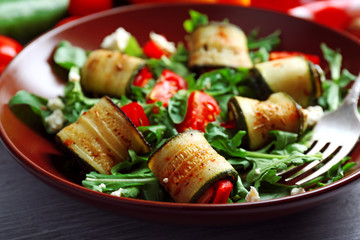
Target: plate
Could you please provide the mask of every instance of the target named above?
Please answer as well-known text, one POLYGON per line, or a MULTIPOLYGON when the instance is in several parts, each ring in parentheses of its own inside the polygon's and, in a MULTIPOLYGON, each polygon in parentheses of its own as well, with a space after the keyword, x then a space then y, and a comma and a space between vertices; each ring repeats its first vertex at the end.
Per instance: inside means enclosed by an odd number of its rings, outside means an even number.
MULTIPOLYGON (((209 19, 221 21, 226 18, 231 22, 239 26, 247 33, 254 29, 258 29, 260 35, 265 36, 279 29, 282 33, 280 49, 301 51, 309 53, 321 55, 320 44, 324 41, 331 49, 340 49, 343 56, 343 66, 356 75, 360 70, 358 59, 360 55, 360 45, 355 39, 317 24, 278 13, 257 9, 225 5, 201 4, 152 4, 150 5, 134 5, 117 8, 83 18, 49 31, 32 42, 15 58, 3 73, 0 79, 0 132, 2 141, 13 156, 24 168, 51 186, 75 198, 93 205, 125 216, 139 219, 181 224, 201 224, 205 225, 234 224, 267 219, 293 213, 316 205, 338 194, 344 193, 357 182, 360 174, 358 170, 330 185, 298 195, 251 203, 214 205, 204 204, 187 204, 160 202, 121 198, 87 189, 78 184, 61 169, 61 161, 64 157, 57 147, 52 139, 34 129, 29 127, 12 114, 7 105, 10 98, 19 90, 24 89, 35 94, 48 98, 56 97, 62 93, 66 77, 61 70, 53 66, 52 56, 57 45, 61 40, 68 40, 74 45, 89 50, 98 48, 103 38, 121 26, 136 36, 140 43, 144 45, 150 31, 165 34, 169 40, 176 42, 183 41, 186 34, 182 27, 183 21, 189 17, 188 10, 193 9, 209 15, 209 19)), ((354 160, 359 161, 359 147, 353 153, 354 160)))

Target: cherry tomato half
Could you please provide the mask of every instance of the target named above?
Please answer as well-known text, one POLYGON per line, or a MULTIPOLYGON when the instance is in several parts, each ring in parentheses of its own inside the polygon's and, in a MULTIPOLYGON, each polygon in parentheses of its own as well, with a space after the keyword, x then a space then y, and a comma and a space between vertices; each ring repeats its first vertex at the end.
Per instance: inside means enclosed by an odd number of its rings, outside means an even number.
POLYGON ((159 47, 154 41, 150 40, 151 41, 146 42, 144 46, 143 45, 143 50, 146 56, 150 58, 160 59, 163 55, 166 55, 166 52, 159 47))
POLYGON ((68 11, 71 16, 83 16, 91 14, 97 12, 110 9, 114 6, 112 0, 90 0, 92 1, 86 0, 70 0, 69 4, 68 11))
POLYGON ((211 96, 204 92, 200 91, 195 91, 190 94, 188 101, 188 105, 187 110, 184 121, 176 126, 177 132, 183 132, 189 129, 198 130, 204 132, 206 127, 209 122, 213 122, 220 113, 220 108, 216 100, 211 96))
POLYGON ((133 103, 130 103, 121 107, 121 109, 126 115, 134 124, 136 127, 143 126, 150 126, 149 121, 141 105, 136 102, 131 102, 133 103))
POLYGON ((187 83, 182 77, 168 69, 164 69, 159 78, 155 84, 152 90, 147 97, 147 103, 152 103, 160 101, 162 102, 165 108, 168 104, 169 99, 174 96, 176 92, 182 89, 187 89, 187 83))
POLYGON ((15 40, 9 37, 2 35, 0 35, 0 74, 3 70, 10 62, 23 48, 21 44, 15 40))
POLYGON ((153 78, 152 74, 147 67, 143 67, 135 77, 134 80, 133 84, 134 86, 143 87, 147 85, 149 81, 153 78))
POLYGON ((305 59, 314 63, 314 64, 318 64, 320 63, 320 59, 319 56, 295 51, 274 51, 269 53, 269 60, 273 60, 285 58, 297 56, 301 56, 305 58, 305 59))

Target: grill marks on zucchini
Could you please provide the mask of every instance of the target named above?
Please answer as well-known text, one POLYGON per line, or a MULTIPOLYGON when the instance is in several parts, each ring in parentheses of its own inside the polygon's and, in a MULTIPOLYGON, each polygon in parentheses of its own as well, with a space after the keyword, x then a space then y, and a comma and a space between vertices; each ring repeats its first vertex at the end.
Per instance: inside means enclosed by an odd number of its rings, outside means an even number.
POLYGON ((120 97, 127 94, 128 89, 129 89, 136 74, 145 64, 145 60, 140 58, 120 53, 121 52, 102 49, 98 49, 91 52, 82 68, 81 74, 82 74, 81 82, 84 89, 89 92, 102 95, 106 95, 120 97))
POLYGON ((306 107, 314 103, 322 94, 321 85, 321 73, 320 68, 317 67, 310 62, 301 57, 290 57, 256 64, 254 68, 250 72, 253 79, 259 87, 258 94, 260 99, 263 100, 267 99, 271 93, 278 92, 286 92, 298 103, 303 107, 306 107))
POLYGON ((137 129, 121 110, 118 106, 117 106, 107 97, 102 97, 100 101, 84 114, 75 122, 61 130, 56 136, 58 141, 62 144, 79 158, 98 172, 104 174, 110 174, 111 168, 118 163, 127 159, 128 155, 128 150, 131 149, 140 154, 149 152, 150 148, 148 144, 137 129))
POLYGON ((301 107, 287 94, 282 92, 272 94, 266 101, 263 101, 237 96, 231 98, 229 102, 229 113, 228 111, 229 118, 235 121, 238 130, 243 130, 247 131, 245 144, 252 150, 261 148, 269 142, 269 137, 268 132, 272 130, 279 130, 302 134, 304 126, 304 118, 301 107))
POLYGON ((188 38, 189 54, 189 65, 191 68, 204 67, 231 67, 235 68, 240 67, 251 67, 252 63, 250 59, 247 44, 247 38, 243 31, 237 26, 229 23, 221 22, 212 22, 207 25, 201 25, 196 28, 188 38))
POLYGON ((217 153, 209 144, 201 132, 195 131, 189 131, 180 134, 172 138, 154 153, 149 160, 149 167, 154 174, 173 199, 177 202, 194 202, 201 197, 203 193, 215 183, 221 179, 229 178, 234 185, 238 175, 236 171, 226 159, 217 153))

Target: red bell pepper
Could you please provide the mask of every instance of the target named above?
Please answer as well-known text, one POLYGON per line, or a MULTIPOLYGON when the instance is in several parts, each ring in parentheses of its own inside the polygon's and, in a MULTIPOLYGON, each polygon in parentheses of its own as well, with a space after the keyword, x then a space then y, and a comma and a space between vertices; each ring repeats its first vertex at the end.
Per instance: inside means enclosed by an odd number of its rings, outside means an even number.
POLYGON ((144 111, 144 110, 140 104, 136 102, 131 102, 133 103, 130 103, 121 107, 121 109, 125 114, 133 123, 136 127, 143 126, 150 126, 149 121, 144 111))
POLYGON ((320 62, 320 57, 316 55, 303 53, 302 52, 292 51, 271 51, 269 55, 269 60, 273 60, 285 58, 297 56, 301 56, 305 58, 305 59, 314 63, 315 64, 319 64, 320 62))
POLYGON ((233 187, 233 185, 230 180, 226 179, 218 181, 214 184, 198 199, 197 203, 205 203, 222 204, 226 203, 229 197, 233 187))

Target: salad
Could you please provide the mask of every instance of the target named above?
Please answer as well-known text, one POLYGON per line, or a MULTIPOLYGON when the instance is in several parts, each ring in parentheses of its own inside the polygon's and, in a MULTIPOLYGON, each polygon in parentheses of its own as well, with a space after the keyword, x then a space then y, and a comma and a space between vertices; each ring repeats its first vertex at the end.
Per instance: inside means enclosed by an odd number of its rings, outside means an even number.
POLYGON ((301 186, 284 184, 278 173, 289 168, 321 159, 321 153, 306 156, 312 128, 325 112, 336 110, 346 93, 348 84, 355 79, 354 75, 341 67, 341 52, 328 48, 325 43, 320 46, 328 66, 320 68, 320 56, 299 52, 275 51, 281 40, 281 32, 277 31, 265 37, 259 37, 255 30, 247 35, 237 26, 225 20, 221 22, 209 21, 208 16, 190 9, 190 18, 185 20, 183 26, 188 34, 185 43, 173 43, 161 34, 150 32, 148 41, 142 47, 133 35, 122 27, 105 37, 99 48, 93 50, 83 49, 65 41, 59 43, 53 57, 55 63, 69 74, 63 95, 53 99, 47 99, 22 90, 16 93, 9 102, 10 109, 31 107, 32 117, 39 119, 46 132, 64 151, 64 170, 74 173, 84 187, 116 196, 161 201, 192 203, 237 203, 258 201, 301 193, 329 184, 343 177, 356 164, 346 158, 323 175, 301 186))

